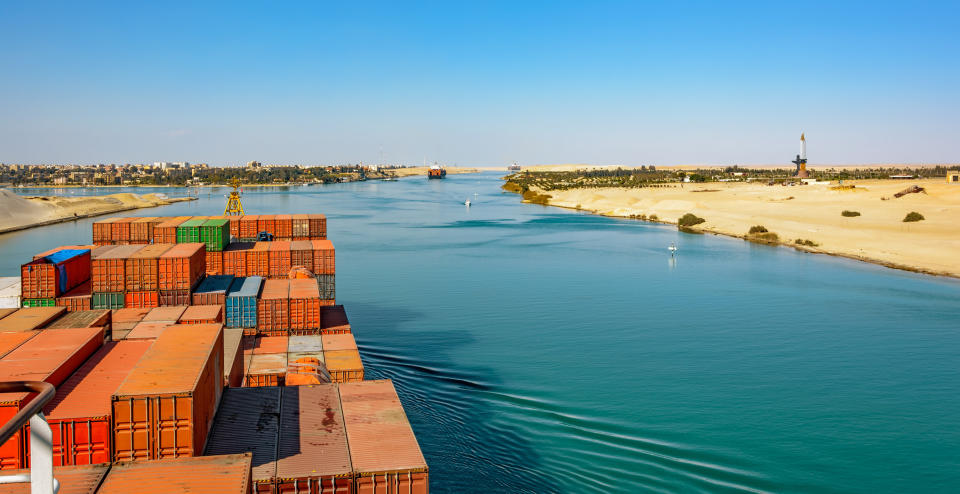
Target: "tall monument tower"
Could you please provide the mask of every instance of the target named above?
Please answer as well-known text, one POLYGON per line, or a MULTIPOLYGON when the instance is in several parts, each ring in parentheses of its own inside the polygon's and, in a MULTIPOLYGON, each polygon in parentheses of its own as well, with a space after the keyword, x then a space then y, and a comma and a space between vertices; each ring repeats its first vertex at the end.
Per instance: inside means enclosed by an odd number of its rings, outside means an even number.
POLYGON ((796 171, 794 176, 798 178, 809 178, 810 176, 809 172, 806 169, 807 158, 806 157, 806 145, 805 136, 803 132, 800 139, 801 141, 801 154, 797 155, 796 159, 792 162, 797 165, 796 171))

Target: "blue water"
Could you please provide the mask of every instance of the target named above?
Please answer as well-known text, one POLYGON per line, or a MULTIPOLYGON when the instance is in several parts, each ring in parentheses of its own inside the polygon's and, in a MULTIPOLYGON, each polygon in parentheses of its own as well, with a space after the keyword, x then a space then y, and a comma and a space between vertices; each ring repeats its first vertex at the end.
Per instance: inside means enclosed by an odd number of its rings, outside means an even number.
MULTIPOLYGON (((338 256, 337 295, 351 319, 370 378, 393 378, 431 469, 432 492, 960 492, 960 282, 721 237, 678 233, 675 228, 519 203, 517 195, 500 193, 497 173, 421 179, 243 191, 248 213, 323 212, 338 256), (672 261, 666 248, 675 241, 680 255, 672 261)), ((0 275, 15 275, 19 262, 54 244, 89 242, 91 219, 0 236, 0 275)), ((199 201, 136 212, 140 215, 221 214, 226 190, 201 191, 199 201)), ((162 189, 174 196, 184 189, 162 189)))

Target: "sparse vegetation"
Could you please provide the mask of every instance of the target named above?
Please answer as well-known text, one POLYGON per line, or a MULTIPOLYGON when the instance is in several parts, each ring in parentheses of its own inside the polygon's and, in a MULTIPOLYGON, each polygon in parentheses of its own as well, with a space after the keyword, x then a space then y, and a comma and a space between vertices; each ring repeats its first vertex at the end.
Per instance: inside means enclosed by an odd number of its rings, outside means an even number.
POLYGON ((523 191, 520 185, 514 182, 506 181, 501 187, 504 191, 515 193, 522 193, 523 191))
POLYGON ((779 237, 775 232, 763 231, 765 232, 749 233, 745 236, 746 240, 757 243, 772 245, 779 244, 779 237))
POLYGON ((651 221, 658 221, 659 219, 657 215, 656 214, 652 214, 647 218, 651 221))
POLYGON ((917 212, 911 212, 907 214, 903 220, 903 222, 915 222, 920 221, 925 219, 924 216, 917 212))
POLYGON ((545 194, 540 194, 531 190, 526 190, 522 195, 524 201, 536 204, 547 205, 549 204, 549 200, 552 196, 545 194))
POLYGON ((845 210, 840 214, 845 217, 854 217, 861 216, 861 213, 856 211, 845 210))
POLYGON ((678 226, 686 228, 699 224, 704 223, 706 220, 695 215, 691 213, 687 213, 681 217, 678 221, 678 226))
POLYGON ((761 233, 765 233, 769 231, 763 226, 761 225, 756 225, 751 227, 748 233, 751 234, 761 233))
POLYGON ((799 238, 795 240, 795 244, 804 246, 815 247, 819 246, 819 244, 811 240, 807 239, 801 239, 799 238))

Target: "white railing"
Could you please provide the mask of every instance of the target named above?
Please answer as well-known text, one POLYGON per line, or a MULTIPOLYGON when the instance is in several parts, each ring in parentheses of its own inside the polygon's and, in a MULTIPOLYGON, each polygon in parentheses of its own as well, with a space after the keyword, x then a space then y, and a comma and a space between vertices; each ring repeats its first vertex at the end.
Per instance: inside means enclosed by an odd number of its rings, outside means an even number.
POLYGON ((31 494, 57 494, 59 490, 59 483, 53 475, 52 431, 42 412, 42 408, 54 397, 55 389, 50 383, 32 381, 18 381, 14 382, 0 382, 0 393, 14 393, 21 392, 39 394, 32 400, 11 419, 0 428, 0 444, 4 444, 28 422, 30 426, 30 473, 8 475, 0 475, 0 484, 29 482, 31 486, 31 494))

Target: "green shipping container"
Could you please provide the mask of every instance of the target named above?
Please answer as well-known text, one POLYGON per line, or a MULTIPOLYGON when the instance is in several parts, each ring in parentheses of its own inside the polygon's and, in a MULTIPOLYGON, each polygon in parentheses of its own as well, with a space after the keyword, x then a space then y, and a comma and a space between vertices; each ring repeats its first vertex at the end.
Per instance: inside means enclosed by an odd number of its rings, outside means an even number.
POLYGON ((177 243, 197 243, 201 242, 200 227, 208 220, 202 219, 191 219, 178 226, 176 232, 177 243))
POLYGON ((40 299, 23 299, 23 307, 55 307, 55 299, 51 298, 42 298, 40 299))
POLYGON ((223 251, 229 243, 230 236, 229 229, 229 220, 223 219, 212 219, 204 222, 200 229, 200 242, 205 243, 207 251, 223 251))
POLYGON ((108 309, 119 309, 124 308, 124 292, 99 292, 97 293, 92 293, 91 304, 91 310, 108 309))

